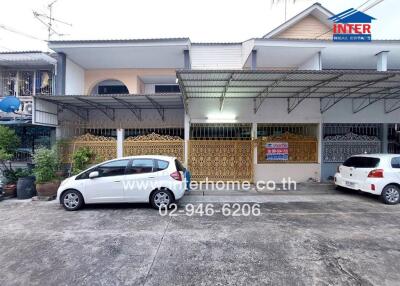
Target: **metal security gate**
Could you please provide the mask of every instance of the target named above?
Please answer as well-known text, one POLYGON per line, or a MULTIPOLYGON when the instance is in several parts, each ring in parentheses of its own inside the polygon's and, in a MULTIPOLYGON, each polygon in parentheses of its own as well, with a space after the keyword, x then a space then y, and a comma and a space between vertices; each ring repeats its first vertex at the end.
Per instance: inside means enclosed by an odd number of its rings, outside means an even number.
POLYGON ((251 124, 193 124, 191 127, 190 138, 188 145, 188 167, 192 174, 192 179, 196 181, 204 181, 207 179, 210 181, 253 181, 253 143, 251 139, 251 124))
POLYGON ((331 123, 323 125, 322 158, 323 165, 322 166, 322 180, 325 181, 332 180, 338 165, 342 163, 349 157, 353 155, 367 153, 367 154, 376 153, 380 153, 382 144, 381 138, 382 130, 382 124, 345 124, 341 123, 336 124, 331 123))

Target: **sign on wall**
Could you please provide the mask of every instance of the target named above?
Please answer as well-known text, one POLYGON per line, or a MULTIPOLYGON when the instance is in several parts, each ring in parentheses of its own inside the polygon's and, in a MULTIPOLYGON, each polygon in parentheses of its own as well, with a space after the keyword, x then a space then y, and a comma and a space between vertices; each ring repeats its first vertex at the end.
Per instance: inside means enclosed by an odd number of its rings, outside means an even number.
POLYGON ((368 15, 353 8, 352 8, 331 17, 329 19, 333 21, 333 41, 342 42, 368 42, 372 40, 371 33, 371 22, 376 19, 368 15))
POLYGON ((271 161, 287 161, 289 156, 288 157, 289 149, 288 142, 270 142, 272 143, 267 143, 265 146, 265 156, 266 160, 271 161))

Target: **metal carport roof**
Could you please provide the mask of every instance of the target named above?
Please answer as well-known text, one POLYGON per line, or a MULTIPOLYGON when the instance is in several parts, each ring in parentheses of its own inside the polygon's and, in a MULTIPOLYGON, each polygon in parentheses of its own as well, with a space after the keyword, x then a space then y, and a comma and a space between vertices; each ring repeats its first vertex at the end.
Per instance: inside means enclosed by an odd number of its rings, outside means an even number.
POLYGON ((254 100, 254 112, 256 113, 266 98, 284 98, 288 100, 288 112, 293 111, 305 98, 312 98, 321 100, 321 112, 325 112, 341 100, 350 97, 353 101, 353 112, 357 112, 374 103, 381 100, 396 100, 394 107, 392 101, 386 113, 400 108, 400 71, 390 71, 384 72, 365 70, 328 70, 314 71, 296 70, 282 71, 260 70, 178 70, 177 75, 185 103, 192 98, 220 98, 220 110, 222 110, 225 99, 246 98, 254 100))
POLYGON ((68 110, 85 120, 88 120, 88 111, 93 110, 97 110, 106 115, 109 119, 114 120, 115 118, 115 110, 127 109, 131 111, 137 119, 141 121, 142 119, 141 111, 143 110, 150 109, 157 110, 162 120, 164 120, 164 111, 168 109, 182 109, 184 108, 182 96, 180 93, 176 94, 167 93, 169 94, 126 94, 104 95, 47 95, 33 96, 37 99, 56 104, 60 108, 68 110))

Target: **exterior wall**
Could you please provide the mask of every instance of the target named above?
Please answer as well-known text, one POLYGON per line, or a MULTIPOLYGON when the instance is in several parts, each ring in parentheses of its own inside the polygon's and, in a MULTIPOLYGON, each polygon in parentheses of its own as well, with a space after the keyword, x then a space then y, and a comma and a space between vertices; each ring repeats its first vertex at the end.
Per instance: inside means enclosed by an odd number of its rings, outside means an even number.
POLYGON ((192 45, 190 52, 191 60, 191 65, 192 69, 241 69, 243 65, 242 64, 242 44, 223 45, 213 44, 211 45, 192 45))
POLYGON ((352 99, 344 99, 338 103, 333 107, 324 113, 322 115, 322 121, 325 123, 395 123, 399 121, 400 115, 400 109, 387 114, 384 110, 384 101, 379 101, 364 109, 359 112, 354 114, 352 110, 352 99))
POLYGON ((157 111, 155 110, 142 110, 142 121, 139 121, 129 110, 123 109, 125 110, 116 110, 115 115, 115 120, 112 121, 98 110, 91 110, 89 114, 89 122, 84 122, 67 110, 63 111, 59 116, 59 121, 63 122, 66 125, 73 125, 85 126, 93 128, 144 128, 180 127, 183 127, 184 123, 184 110, 165 110, 165 121, 162 121, 157 111))
POLYGON ((277 35, 272 38, 291 39, 314 39, 318 36, 318 39, 332 39, 333 34, 329 27, 320 22, 318 19, 311 15, 309 15, 291 27, 277 35), (321 36, 321 34, 325 34, 321 36))
POLYGON ((143 83, 140 79, 141 76, 175 76, 176 73, 174 69, 97 69, 93 70, 85 70, 85 94, 89 94, 94 86, 98 83, 105 80, 112 79, 118 80, 122 82, 126 85, 128 89, 130 94, 136 94, 140 93, 144 91, 144 87, 143 83))
MULTIPOLYGON (((254 107, 252 99, 226 99, 222 113, 233 114, 237 117, 237 122, 250 123, 321 123, 320 105, 318 100, 308 99, 304 100, 295 110, 288 114, 287 111, 287 99, 274 99, 270 98, 266 99, 256 114, 254 114, 254 107)), ((189 114, 191 118, 191 122, 196 122, 198 123, 207 122, 207 115, 214 113, 219 113, 219 98, 214 99, 189 99, 189 114)))
POLYGON ((321 54, 319 53, 317 53, 314 55, 308 60, 301 65, 298 69, 301 70, 321 70, 322 68, 321 58, 321 54))
POLYGON ((270 180, 278 183, 282 182, 283 177, 287 180, 289 178, 293 181, 300 183, 305 182, 310 178, 318 180, 320 179, 321 169, 321 164, 297 164, 275 163, 273 164, 256 164, 254 171, 254 181, 268 181, 270 180))
POLYGON ((66 61, 66 81, 65 94, 68 95, 83 95, 85 91, 85 73, 84 69, 72 61, 67 58, 66 61))
MULTIPOLYGON (((256 114, 254 114, 253 107, 253 101, 249 99, 226 99, 222 113, 227 113, 234 114, 237 118, 237 122, 244 123, 312 123, 321 124, 321 115, 319 109, 319 101, 310 99, 306 100, 288 115, 287 110, 287 99, 266 99, 256 114)), ((284 163, 258 164, 254 160, 254 181, 262 181, 272 180, 279 183, 284 178, 290 178, 298 182, 305 182, 310 178, 319 179, 321 172, 321 163, 304 164, 294 163, 284 163)), ((219 113, 219 99, 189 99, 189 114, 192 123, 202 123, 207 122, 207 116, 211 113, 219 113)), ((318 141, 321 142, 321 135, 318 133, 318 141)), ((319 159, 321 154, 319 149, 319 159)))

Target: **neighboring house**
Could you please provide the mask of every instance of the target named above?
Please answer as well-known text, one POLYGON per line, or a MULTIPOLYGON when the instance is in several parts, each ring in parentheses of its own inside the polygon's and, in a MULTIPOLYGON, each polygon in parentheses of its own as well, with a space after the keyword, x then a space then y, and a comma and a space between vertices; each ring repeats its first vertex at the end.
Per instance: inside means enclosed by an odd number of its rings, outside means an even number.
POLYGON ((14 129, 21 139, 21 145, 13 160, 21 162, 30 162, 32 154, 37 147, 42 146, 50 146, 55 137, 55 128, 51 128, 32 124, 32 111, 33 107, 32 96, 39 95, 53 95, 55 86, 54 76, 57 60, 49 54, 37 51, 28 51, 24 52, 4 52, 0 53, 0 100, 7 96, 16 96, 20 101, 20 109, 14 113, 0 112, 0 124, 9 126, 14 129))
POLYGON ((70 144, 70 152, 86 144, 106 157, 148 153, 174 154, 189 165, 195 180, 208 177, 212 180, 279 180, 285 176, 300 181, 327 179, 334 174, 337 165, 351 154, 367 152, 399 152, 397 125, 400 114, 400 40, 376 40, 366 43, 332 41, 332 22, 328 19, 334 15, 319 4, 315 4, 262 37, 236 43, 192 43, 188 38, 139 40, 50 41, 48 47, 58 54, 57 79, 60 88, 56 94, 34 96, 33 123, 56 128, 57 138, 70 139, 86 133, 116 138, 115 141, 86 143, 78 140, 70 144), (148 134, 152 132, 177 136, 184 141, 138 142, 126 140, 130 136, 148 134))

